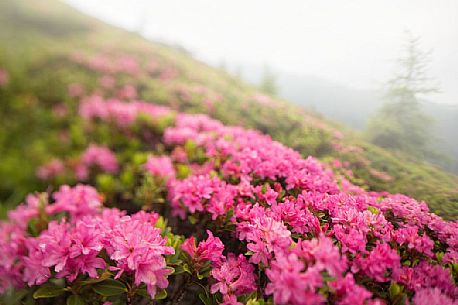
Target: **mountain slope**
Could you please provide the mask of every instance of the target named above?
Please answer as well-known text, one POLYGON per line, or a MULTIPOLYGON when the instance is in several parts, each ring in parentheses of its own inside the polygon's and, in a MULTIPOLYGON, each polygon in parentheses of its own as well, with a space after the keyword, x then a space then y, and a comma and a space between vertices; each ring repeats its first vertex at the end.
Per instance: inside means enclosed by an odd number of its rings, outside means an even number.
MULTIPOLYGON (((367 126, 368 121, 383 104, 383 92, 378 92, 374 90, 357 90, 328 80, 310 76, 301 76, 287 73, 280 70, 275 72, 280 96, 307 109, 313 109, 329 118, 358 130, 364 130, 367 126)), ((458 173, 458 138, 455 134, 458 130, 458 105, 433 103, 428 101, 422 101, 422 108, 434 121, 430 131, 433 137, 431 141, 438 156, 430 161, 453 173, 458 173)), ((250 83, 259 84, 262 78, 263 68, 254 66, 244 66, 244 76, 250 83)))
POLYGON ((75 122, 78 118, 64 119, 60 116, 66 108, 76 107, 75 102, 79 96, 98 94, 93 91, 97 84, 112 82, 108 77, 113 61, 122 61, 125 69, 116 79, 118 94, 166 105, 181 111, 207 113, 225 123, 253 128, 269 134, 275 139, 301 152, 303 156, 313 155, 327 162, 350 181, 370 190, 407 194, 415 198, 427 201, 433 211, 447 218, 458 218, 458 178, 429 165, 402 155, 395 155, 369 144, 341 126, 313 113, 305 111, 284 101, 262 95, 253 88, 226 74, 193 59, 182 50, 147 41, 137 35, 104 24, 92 18, 79 14, 65 4, 51 0, 37 0, 32 8, 26 0, 12 1, 0 2, 0 67, 8 72, 9 80, 0 90, 1 109, 0 146, 2 158, 0 166, 0 197, 6 206, 15 205, 26 192, 47 186, 34 176, 36 167, 48 161, 53 155, 62 156, 81 149, 88 143, 82 143, 75 122), (69 98, 67 92, 70 87, 74 98, 69 98), (62 126, 68 130, 64 134, 58 131, 62 126))

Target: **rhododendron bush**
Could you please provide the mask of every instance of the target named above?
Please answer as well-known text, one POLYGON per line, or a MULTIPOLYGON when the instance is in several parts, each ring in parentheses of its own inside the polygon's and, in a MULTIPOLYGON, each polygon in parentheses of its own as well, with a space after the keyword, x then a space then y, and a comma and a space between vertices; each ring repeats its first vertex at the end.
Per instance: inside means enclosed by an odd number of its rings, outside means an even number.
MULTIPOLYGON (((360 305, 381 304, 456 304, 458 268, 458 223, 446 221, 430 212, 426 204, 405 196, 386 193, 366 192, 312 157, 304 159, 295 151, 256 131, 225 125, 206 116, 178 113, 168 108, 132 99, 107 98, 102 95, 82 96, 77 109, 68 109, 79 115, 84 136, 89 144, 76 155, 53 158, 37 169, 37 176, 50 186, 48 191, 30 194, 0 225, 0 287, 5 303, 46 304, 214 304, 236 305, 287 304, 297 305, 320 304, 360 305)), ((126 58, 123 65, 132 73, 137 70, 126 58)))

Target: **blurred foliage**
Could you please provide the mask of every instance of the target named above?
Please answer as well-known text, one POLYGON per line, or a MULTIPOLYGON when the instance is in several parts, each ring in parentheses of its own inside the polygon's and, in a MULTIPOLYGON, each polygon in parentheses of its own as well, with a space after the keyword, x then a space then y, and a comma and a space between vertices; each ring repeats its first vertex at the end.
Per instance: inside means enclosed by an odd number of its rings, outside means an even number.
MULTIPOLYGON (((402 152, 392 153, 366 142, 357 134, 323 118, 318 114, 307 112, 284 101, 260 94, 257 90, 241 82, 233 76, 194 60, 181 49, 150 42, 135 34, 112 27, 77 12, 61 2, 54 0, 36 0, 32 6, 27 0, 0 0, 0 67, 8 71, 9 79, 7 86, 0 88, 0 157, 0 186, 1 214, 5 214, 8 208, 20 202, 27 192, 47 189, 46 185, 35 178, 35 168, 55 156, 74 156, 88 144, 80 131, 85 126, 78 117, 60 118, 53 114, 53 107, 62 104, 76 112, 78 100, 67 95, 68 86, 73 83, 81 84, 88 92, 94 89, 101 75, 74 63, 70 58, 76 50, 92 56, 101 53, 110 55, 127 54, 138 59, 144 68, 152 57, 160 67, 176 70, 176 76, 165 81, 152 74, 143 74, 137 77, 120 75, 117 81, 123 84, 132 84, 136 86, 140 98, 191 113, 205 113, 227 124, 243 126, 256 129, 269 134, 275 139, 301 152, 305 156, 314 155, 327 163, 339 158, 355 174, 348 179, 369 190, 399 192, 427 201, 432 211, 450 219, 458 218, 458 178, 402 152), (183 91, 191 94, 187 96, 181 95, 183 91), (200 88, 205 87, 204 94, 200 88)), ((103 188, 123 188, 108 176, 100 178, 97 184, 103 188)), ((108 128, 95 135, 100 143, 117 140, 108 128)), ((125 155, 133 154, 136 148, 134 142, 125 155)), ((152 181, 144 180, 143 184, 147 186, 152 181)), ((129 177, 124 177, 125 183, 130 183, 129 177)))

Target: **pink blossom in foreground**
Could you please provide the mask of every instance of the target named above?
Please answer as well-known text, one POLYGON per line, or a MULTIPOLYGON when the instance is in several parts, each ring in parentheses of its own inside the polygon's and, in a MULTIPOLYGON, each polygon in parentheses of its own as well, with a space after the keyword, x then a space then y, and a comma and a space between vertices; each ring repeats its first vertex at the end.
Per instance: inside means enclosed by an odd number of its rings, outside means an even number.
POLYGON ((235 296, 251 292, 256 290, 255 282, 256 278, 254 274, 254 267, 246 260, 245 256, 241 254, 237 257, 233 254, 230 253, 225 261, 221 263, 221 265, 212 269, 211 273, 212 277, 218 282, 211 286, 211 293, 215 293, 218 291, 224 295, 235 295, 235 296))
POLYGON ((457 305, 458 303, 456 299, 454 300, 443 294, 442 293, 440 289, 436 288, 426 288, 428 289, 423 289, 418 291, 413 298, 413 304, 416 305, 457 305))
MULTIPOLYGON (((123 272, 132 276, 136 285, 145 284, 150 295, 154 298, 157 288, 166 288, 168 284, 166 276, 171 272, 166 266, 164 255, 173 254, 174 249, 165 245, 167 240, 160 235, 160 229, 153 227, 159 216, 153 213, 140 212, 130 216, 125 216, 120 211, 113 209, 101 209, 98 194, 89 186, 78 185, 74 189, 64 185, 53 197, 56 202, 45 207, 47 213, 54 213, 64 211, 68 211, 72 217, 70 222, 64 218, 59 221, 53 220, 48 223, 46 228, 35 237, 29 235, 26 227, 17 225, 14 219, 22 219, 17 217, 12 219, 12 223, 0 222, 0 250, 3 255, 11 255, 0 262, 0 287, 3 291, 11 286, 20 287, 25 283, 30 286, 43 284, 52 278, 65 278, 68 282, 72 282, 79 276, 85 275, 91 278, 98 278, 100 270, 104 270, 109 262, 115 262, 108 268, 117 272, 118 278, 123 272), (103 249, 113 261, 107 261, 100 254, 103 249)), ((35 209, 35 205, 29 205, 29 209, 35 209)), ((20 213, 16 210, 13 214, 20 213)))
POLYGON ((266 272, 270 282, 267 284, 266 293, 273 296, 275 304, 286 305, 299 305, 322 304, 325 298, 316 291, 322 286, 323 280, 319 270, 313 267, 306 270, 304 264, 295 253, 290 254, 278 256, 275 261, 272 261, 271 266, 266 272))
POLYGON ((93 187, 79 184, 72 188, 65 185, 61 186, 59 190, 52 195, 55 201, 53 205, 48 206, 46 210, 49 213, 68 212, 72 217, 77 218, 87 215, 93 215, 97 214, 102 206, 102 201, 101 197, 93 187))
POLYGON ((181 247, 195 262, 209 261, 217 263, 224 257, 223 255, 224 245, 218 237, 214 237, 211 231, 207 230, 208 238, 202 241, 196 246, 195 238, 193 236, 187 239, 182 243, 181 247))
POLYGON ((367 257, 357 259, 357 263, 354 267, 355 271, 359 269, 363 273, 373 278, 377 281, 382 282, 389 281, 389 277, 386 275, 392 273, 397 273, 400 267, 400 258, 396 251, 391 248, 389 244, 382 244, 378 243, 375 248, 371 251, 367 257))
POLYGON ((113 270, 118 270, 117 277, 126 272, 133 272, 136 286, 142 283, 146 284, 149 293, 153 298, 156 293, 157 287, 165 288, 169 285, 166 276, 171 272, 166 267, 166 263, 163 255, 174 253, 174 248, 165 246, 166 240, 160 234, 160 229, 156 228, 148 221, 143 221, 138 219, 134 219, 129 216, 124 216, 119 221, 106 236, 103 242, 110 258, 116 262, 116 268, 113 270))
POLYGON ((368 299, 372 297, 372 293, 360 286, 356 284, 352 274, 348 273, 344 278, 337 279, 335 282, 331 282, 330 285, 335 292, 338 299, 337 304, 340 305, 364 305, 368 299))

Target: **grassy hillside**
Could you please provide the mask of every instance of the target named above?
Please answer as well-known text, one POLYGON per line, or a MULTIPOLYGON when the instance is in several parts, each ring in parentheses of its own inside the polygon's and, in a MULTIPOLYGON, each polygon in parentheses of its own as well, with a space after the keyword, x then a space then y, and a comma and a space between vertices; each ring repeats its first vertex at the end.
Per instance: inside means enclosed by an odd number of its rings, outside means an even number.
POLYGON ((394 155, 365 142, 350 131, 315 114, 307 112, 284 101, 262 95, 253 88, 222 72, 197 61, 181 50, 147 41, 137 35, 107 25, 77 12, 63 3, 52 0, 37 0, 32 7, 27 0, 0 1, 0 66, 8 75, 8 82, 0 87, 0 154, 2 158, 0 165, 0 196, 4 209, 18 203, 26 192, 47 187, 35 177, 36 168, 54 156, 61 156, 80 151, 86 144, 80 135, 81 123, 78 118, 64 117, 65 109, 76 107, 82 97, 98 93, 92 91, 101 83, 115 83, 113 90, 118 90, 118 96, 135 95, 139 99, 167 105, 180 111, 205 113, 226 123, 258 129, 269 134, 275 139, 301 152, 304 156, 313 155, 327 162, 351 181, 369 190, 405 193, 415 198, 427 201, 432 211, 449 219, 458 218, 458 178, 429 165, 402 155, 394 155), (124 71, 113 71, 111 62, 123 62, 124 71))

